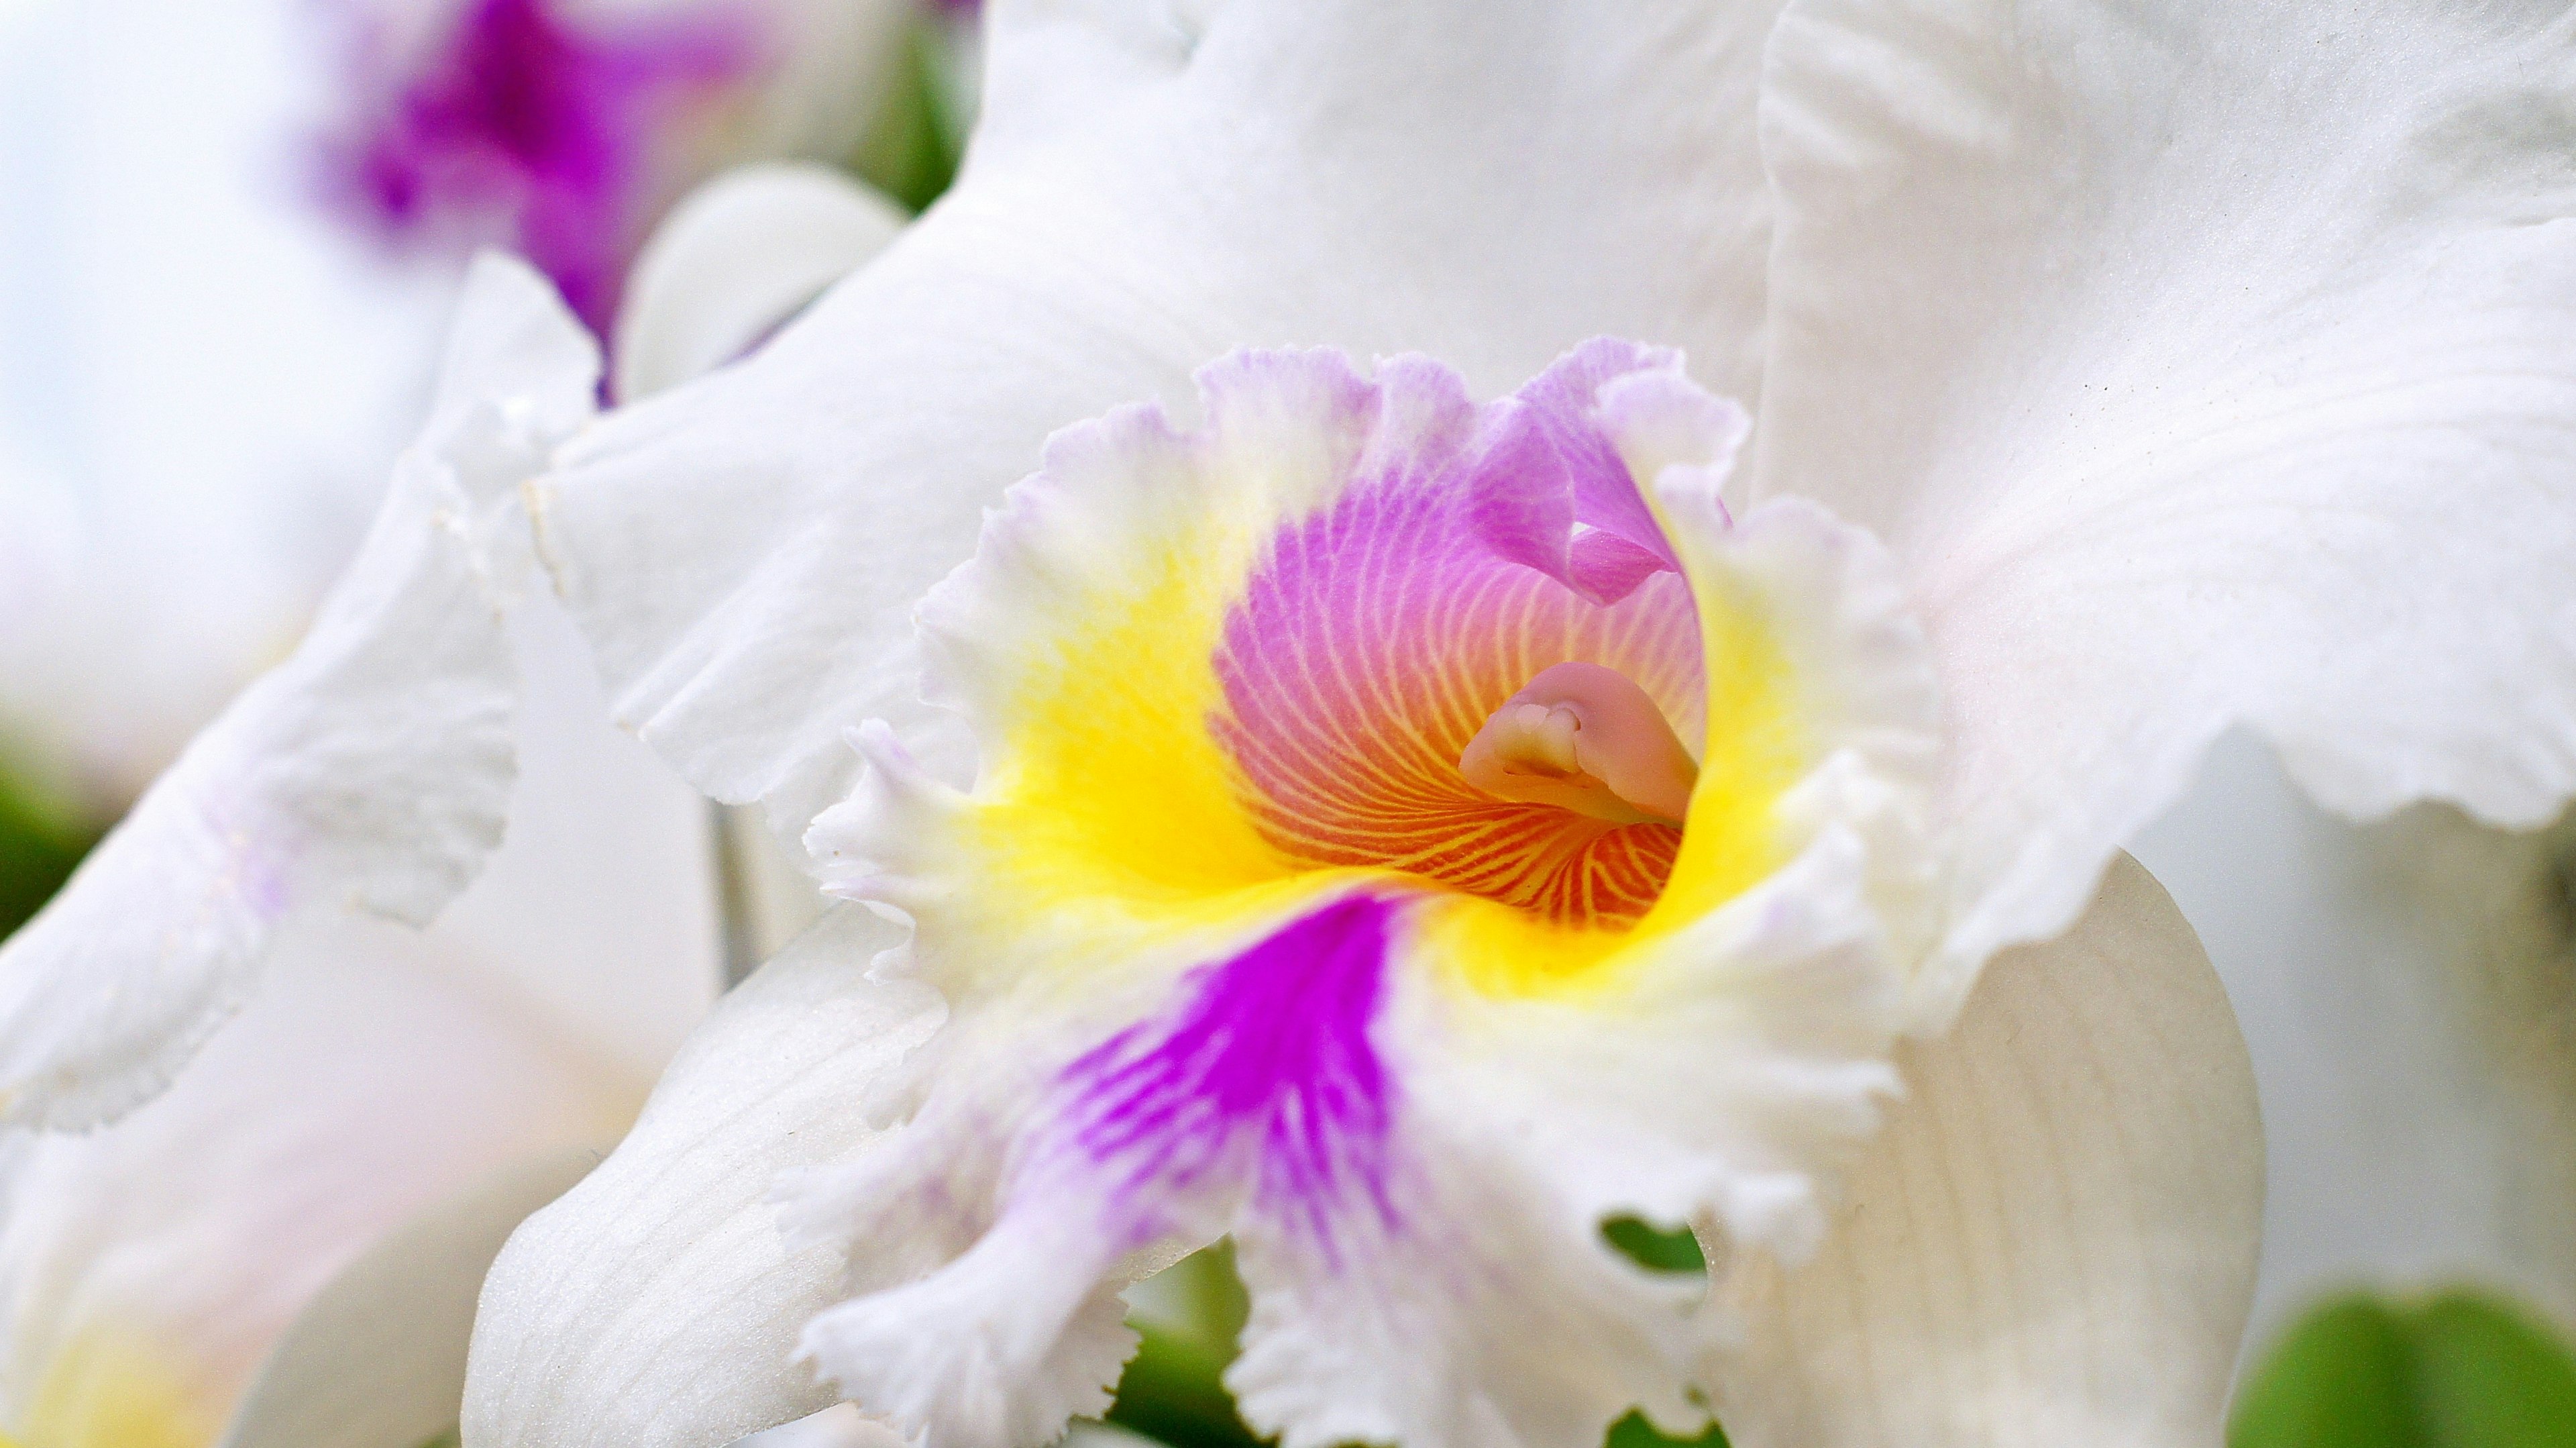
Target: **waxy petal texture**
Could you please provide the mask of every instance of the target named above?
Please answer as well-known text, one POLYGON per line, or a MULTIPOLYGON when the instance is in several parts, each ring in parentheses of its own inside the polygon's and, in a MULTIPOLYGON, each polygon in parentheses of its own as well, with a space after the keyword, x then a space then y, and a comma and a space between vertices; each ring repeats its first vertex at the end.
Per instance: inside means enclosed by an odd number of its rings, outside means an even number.
POLYGON ((2073 919, 2112 853, 2184 787, 2209 741, 2241 720, 2278 744, 2294 777, 2332 809, 2367 816, 2431 795, 2503 824, 2541 824, 2576 785, 2576 338, 2576 48, 2555 6, 2391 0, 2333 8, 2191 0, 2146 11, 2094 1, 1803 0, 1776 33, 1763 103, 1763 145, 1781 207, 1756 492, 1812 496, 1879 533, 1902 559, 1937 651, 1956 748, 1945 777, 1958 912, 1924 1004, 1937 1020, 1996 947, 2049 935, 2073 919))
POLYGON ((838 1296, 838 1259, 829 1251, 788 1252, 769 1201, 781 1169, 838 1153, 870 1133, 862 1110, 882 1079, 941 1019, 936 997, 916 985, 867 981, 870 954, 895 943, 899 933, 856 907, 844 906, 732 993, 673 1062, 641 1118, 610 1158, 577 1189, 526 1223, 495 1263, 479 1315, 467 1386, 465 1440, 479 1448, 714 1448, 829 1406, 834 1397, 790 1358, 803 1324, 838 1296))
POLYGON ((1749 1262, 1721 1290, 1749 1319, 1745 1349, 1730 1358, 1719 1414, 1739 1448, 2146 1448, 2218 1442, 2239 1340, 2251 1299, 2263 1193, 2263 1150, 2252 1073, 2224 992, 2183 918, 2143 869, 2121 857, 2082 920, 2065 937, 1999 957, 1951 1032, 1900 1052, 1908 1093, 1851 1177, 1848 1200, 1818 1256, 1791 1271, 1749 1262))

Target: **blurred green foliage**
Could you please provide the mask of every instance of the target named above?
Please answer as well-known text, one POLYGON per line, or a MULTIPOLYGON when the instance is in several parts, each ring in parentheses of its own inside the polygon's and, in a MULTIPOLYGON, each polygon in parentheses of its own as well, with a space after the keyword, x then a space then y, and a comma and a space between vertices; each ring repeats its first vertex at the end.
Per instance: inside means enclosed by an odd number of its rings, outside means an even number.
POLYGON ((1604 1222, 1601 1233, 1609 1244, 1640 1265, 1654 1271, 1699 1274, 1706 1270, 1705 1258, 1693 1234, 1687 1228, 1671 1230, 1657 1228, 1635 1217, 1621 1217, 1604 1222))
POLYGON ((6 770, 0 770, 0 938, 30 918, 61 886, 96 838, 66 813, 17 783, 6 770))
POLYGON ((1248 1314, 1248 1297, 1235 1270, 1231 1242, 1221 1242, 1166 1269, 1159 1284, 1168 1307, 1180 1320, 1164 1324, 1131 1317, 1143 1340, 1119 1382, 1109 1422, 1177 1448, 1247 1448, 1262 1442, 1239 1417, 1233 1399, 1221 1383, 1221 1374, 1236 1355, 1239 1336, 1248 1314))
POLYGON ((849 162, 850 170, 915 213, 924 209, 952 184, 962 155, 966 124, 955 88, 956 43, 937 17, 923 14, 907 22, 903 52, 884 103, 849 162))
POLYGON ((2455 1289, 2415 1301, 2358 1292, 2325 1302, 2295 1324, 2240 1387, 2230 1433, 2230 1448, 2576 1448, 2576 1358, 2540 1323, 2493 1297, 2455 1289))
POLYGON ((1145 1325, 1139 1350, 1122 1375, 1107 1421, 1176 1448, 1250 1448, 1263 1442, 1240 1418, 1220 1376, 1235 1353, 1230 1342, 1221 1348, 1192 1337, 1145 1325))

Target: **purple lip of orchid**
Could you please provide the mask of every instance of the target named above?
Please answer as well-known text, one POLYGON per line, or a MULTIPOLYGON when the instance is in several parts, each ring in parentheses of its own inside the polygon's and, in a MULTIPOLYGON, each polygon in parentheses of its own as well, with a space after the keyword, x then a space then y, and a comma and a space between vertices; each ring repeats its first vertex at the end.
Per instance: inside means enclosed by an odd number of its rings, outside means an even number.
POLYGON ((669 125, 761 68, 768 50, 750 12, 729 6, 613 23, 563 16, 560 0, 471 0, 425 59, 399 62, 386 54, 381 32, 361 31, 352 73, 359 104, 352 132, 326 144, 326 180, 335 202, 380 236, 409 244, 496 241, 511 245, 554 280, 576 315, 603 337, 613 319, 625 270, 655 217, 653 153, 669 125))
POLYGON ((1117 1174, 1138 1207, 1159 1189, 1185 1189, 1247 1155, 1257 1163, 1257 1194, 1268 1208, 1302 1225, 1330 1253, 1334 1205, 1355 1190, 1391 1222, 1385 1156, 1394 1088, 1371 1036, 1396 907, 1365 895, 1343 900, 1288 924, 1230 959, 1197 972, 1172 1017, 1132 1028, 1078 1059, 1065 1074, 1080 1094, 1073 1124, 1080 1151, 1117 1174))

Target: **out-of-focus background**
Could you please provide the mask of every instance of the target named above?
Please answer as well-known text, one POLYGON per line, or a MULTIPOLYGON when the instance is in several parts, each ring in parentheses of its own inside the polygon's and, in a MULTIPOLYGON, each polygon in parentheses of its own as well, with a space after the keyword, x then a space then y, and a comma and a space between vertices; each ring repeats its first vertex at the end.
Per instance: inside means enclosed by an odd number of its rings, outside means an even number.
MULTIPOLYGON (((615 342, 627 271, 659 222, 694 188, 742 164, 794 160, 835 167, 908 211, 931 204, 956 171, 974 110, 976 14, 941 0, 0 0, 0 934, 29 918, 201 724, 293 642, 360 534, 425 403, 440 331, 474 247, 513 249, 549 272, 584 321, 615 342)), ((2254 741, 2227 740, 2200 787, 2137 850, 2204 935, 2246 1029, 2262 1093, 2271 1157, 2265 1264, 2233 1435, 2235 1448, 2524 1448, 2576 1444, 2576 1378, 2563 1347, 2576 1305, 2576 831, 2503 836, 2436 809, 2357 828, 2307 806, 2254 741)), ((92 1300, 61 1286, 107 1258, 26 1225, 33 1182, 107 1191, 120 1171, 189 1172, 184 1159, 106 1167, 111 1131, 82 1157, 1 1152, 0 1439, 29 1448, 132 1448, 214 1441, 241 1382, 294 1301, 228 1317, 193 1300, 162 1315, 240 1339, 162 1347, 191 1362, 147 1413, 135 1368, 106 1369, 55 1340, 92 1300)), ((1222 1252, 1199 1256, 1137 1296, 1147 1340, 1107 1428, 1187 1448, 1251 1442, 1217 1382, 1243 1307, 1222 1252)), ((267 1224, 255 1240, 191 1225, 184 1202, 152 1219, 154 1250, 292 1258, 294 1281, 321 1282, 365 1241, 267 1224)), ((707 865, 645 925, 717 988, 721 872, 707 865)), ((672 805, 680 863, 715 853, 693 801, 672 805)), ((1689 1242, 1628 1233, 1620 1245, 1656 1266, 1694 1265, 1689 1242)), ((877 1442, 847 1415, 826 1415, 803 1441, 877 1442)), ((603 780, 650 769, 639 752, 600 765, 603 780)), ((1634 1419, 1612 1435, 1625 1448, 1663 1441, 1634 1419)))

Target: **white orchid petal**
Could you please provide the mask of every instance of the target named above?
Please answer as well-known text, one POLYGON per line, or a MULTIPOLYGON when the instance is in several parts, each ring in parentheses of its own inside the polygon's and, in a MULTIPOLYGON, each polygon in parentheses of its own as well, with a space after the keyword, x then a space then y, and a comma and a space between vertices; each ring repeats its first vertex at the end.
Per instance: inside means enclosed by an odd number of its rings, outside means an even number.
POLYGON ((2503 823, 2539 824, 2576 785, 2576 441, 2576 179, 2561 119, 2576 87, 2566 28, 2547 10, 2401 0, 2341 8, 2187 0, 2147 15, 2093 0, 2030 7, 1999 0, 1814 0, 1792 6, 1774 37, 1763 108, 1763 144, 1781 200, 1758 488, 1819 497, 1906 556, 1940 663, 1957 750, 1947 780, 1962 904, 1933 1006, 1954 1005, 1994 947, 2050 934, 2075 916, 2112 851, 2181 790, 2208 741, 2240 719, 2278 743, 2297 779, 2333 809, 2369 815, 2430 795, 2503 823))
POLYGON ((2216 1443, 2253 1280, 2262 1194, 2262 1141, 2250 1068, 2224 993, 2179 913, 2144 869, 2119 856, 2092 907, 2068 936, 1998 958, 1950 1034, 1909 1045, 1900 1056, 1910 1090, 1854 1175, 1836 1226, 1814 1259, 1788 1272, 1748 1257, 1721 1292, 1748 1319, 1744 1350, 1729 1357, 1720 1417, 1739 1448, 2045 1448, 2216 1443))
POLYGON ((589 1055, 526 1018, 454 943, 370 918, 310 921, 283 936, 265 988, 169 1091, 118 1122, 86 1134, 20 1134, 10 1141, 0 1242, 0 1430, 28 1443, 83 1442, 121 1422, 134 1434, 187 1431, 211 1442, 279 1335, 338 1272, 385 1235, 462 1190, 533 1156, 614 1137, 634 1105, 630 1085, 600 1078, 589 1055))
POLYGON ((2361 1281, 2431 1288, 2465 1278, 2503 1286, 2576 1327, 2576 1068, 2576 950, 2568 907, 2571 829, 2519 834, 2478 827, 2448 807, 2425 805, 2364 827, 2330 818, 2306 800, 2258 741, 2233 736, 2217 747, 2201 782, 2135 846, 2200 932, 2243 1023, 2270 1131, 2265 1245, 2252 1339, 2261 1345, 2326 1294, 2361 1281))
POLYGON ((824 1408, 834 1400, 790 1354, 806 1319, 840 1296, 837 1253, 788 1253, 768 1198, 781 1170, 831 1156, 867 1136, 862 1106, 873 1084, 933 1027, 939 1007, 927 990, 866 980, 867 957, 895 934, 857 907, 843 907, 733 993, 676 1058, 641 1119, 611 1159, 561 1201, 530 1219, 501 1254, 487 1282, 466 1384, 465 1437, 476 1448, 524 1444, 558 1448, 711 1448, 824 1408))
POLYGON ((885 248, 908 219, 891 201, 841 173, 819 165, 772 164, 742 168, 711 181, 680 203, 642 251, 630 276, 616 334, 614 380, 621 399, 631 401, 674 386, 740 357, 831 284, 885 248))
POLYGON ((542 281, 515 264, 488 257, 475 269, 424 440, 405 455, 371 535, 295 654, 249 689, 196 741, 47 907, 0 951, 0 1117, 63 1128, 108 1120, 154 1093, 246 994, 278 925, 299 912, 357 910, 423 924, 464 887, 498 841, 513 770, 510 719, 516 687, 480 533, 551 444, 588 416, 597 354, 542 281))
POLYGON ((477 1296, 492 1259, 520 1221, 576 1183, 599 1159, 599 1148, 575 1147, 515 1165, 417 1218, 374 1245, 323 1288, 282 1335, 221 1440, 220 1448, 417 1448, 455 1426, 477 1296))
POLYGON ((742 1438, 733 1448, 908 1448, 903 1437, 882 1424, 865 1419, 845 1403, 816 1414, 742 1438))
POLYGON ((589 1055, 637 1104, 689 1032, 703 1020, 720 987, 722 950, 708 806, 640 743, 610 724, 586 646, 551 599, 537 596, 510 611, 505 627, 523 689, 513 723, 518 765, 503 844, 471 886, 440 914, 430 933, 470 955, 486 979, 550 1034, 589 1055))
POLYGON ((546 482, 543 508, 567 598, 599 650, 623 719, 719 799, 766 799, 790 836, 852 781, 841 728, 873 714, 895 718, 917 742, 932 726, 911 692, 909 606, 972 550, 979 513, 1036 463, 1046 433, 1125 401, 1187 394, 1188 371, 1237 345, 1327 341, 1359 352, 1436 351, 1488 390, 1516 384, 1583 337, 1607 331, 1687 344, 1702 378, 1749 396, 1757 338, 1764 212, 1748 120, 1765 4, 1717 20, 1676 2, 1594 10, 1528 3, 1426 6, 1243 0, 1195 20, 1149 4, 998 7, 990 17, 990 106, 959 185, 897 244, 746 363, 615 419, 546 482))

